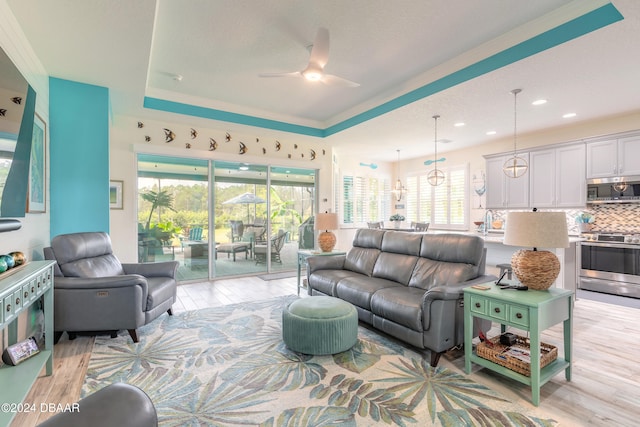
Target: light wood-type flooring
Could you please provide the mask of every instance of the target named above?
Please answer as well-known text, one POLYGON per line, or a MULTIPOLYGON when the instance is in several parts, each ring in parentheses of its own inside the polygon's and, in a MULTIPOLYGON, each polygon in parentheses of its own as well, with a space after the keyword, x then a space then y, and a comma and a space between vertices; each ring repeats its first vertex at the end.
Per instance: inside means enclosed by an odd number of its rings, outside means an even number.
MULTIPOLYGON (((530 404, 531 394, 526 386, 474 365, 472 378, 503 394, 520 405, 522 410, 558 420, 561 426, 636 426, 640 421, 640 344, 638 340, 640 324, 640 310, 583 299, 578 299, 575 304, 574 317, 574 361, 572 382, 567 382, 562 373, 542 387, 540 407, 530 404)), ((178 302, 173 306, 176 312, 264 299, 296 293, 296 277, 267 281, 256 277, 241 278, 180 285, 178 289, 178 302)), ((43 403, 63 404, 76 402, 79 398, 94 339, 90 337, 81 337, 69 342, 66 333, 54 349, 54 373, 51 377, 40 376, 25 401, 38 407, 43 403)), ((454 350, 441 357, 440 365, 464 374, 464 358, 462 350, 454 350)), ((32 414, 20 414, 13 420, 12 427, 34 426, 53 414, 36 412, 32 414)), ((557 325, 543 333, 543 341, 558 346, 559 355, 563 355, 561 326, 557 325)), ((307 291, 301 290, 302 297, 307 291)))

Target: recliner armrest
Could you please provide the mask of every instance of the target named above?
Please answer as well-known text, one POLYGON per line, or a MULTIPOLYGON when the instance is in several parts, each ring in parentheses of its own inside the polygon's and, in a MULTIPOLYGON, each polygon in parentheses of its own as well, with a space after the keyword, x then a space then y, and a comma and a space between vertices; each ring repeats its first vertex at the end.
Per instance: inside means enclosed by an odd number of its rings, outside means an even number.
POLYGON ((142 286, 146 295, 147 287, 147 282, 145 278, 139 275, 132 274, 130 275, 125 275, 105 277, 93 278, 67 277, 56 277, 54 280, 54 289, 99 289, 116 288, 136 286, 142 286))
POLYGON ((163 261, 165 262, 145 263, 123 263, 122 265, 123 269, 126 274, 137 274, 146 277, 169 277, 175 279, 177 269, 179 265, 178 261, 163 261))

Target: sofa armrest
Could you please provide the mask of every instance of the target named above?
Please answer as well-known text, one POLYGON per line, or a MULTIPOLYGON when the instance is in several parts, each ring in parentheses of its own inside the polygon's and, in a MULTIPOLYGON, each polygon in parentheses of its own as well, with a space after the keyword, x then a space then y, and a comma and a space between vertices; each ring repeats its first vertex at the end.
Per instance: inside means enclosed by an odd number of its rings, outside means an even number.
POLYGON ((346 255, 336 255, 334 256, 311 256, 306 258, 307 264, 307 276, 317 270, 336 269, 343 269, 346 259, 346 255))
MULTIPOLYGON (((422 305, 423 313, 430 313, 429 309, 432 303, 437 300, 444 301, 451 301, 462 300, 464 288, 477 284, 481 284, 497 280, 497 277, 492 275, 482 275, 470 280, 460 283, 436 287, 431 289, 424 294, 422 301, 422 305)), ((429 329, 431 317, 428 314, 423 320, 423 322, 425 329, 429 329)))
POLYGON ((179 265, 178 261, 163 261, 165 262, 143 263, 123 263, 122 266, 125 274, 135 274, 147 277, 169 277, 175 279, 176 272, 179 265))

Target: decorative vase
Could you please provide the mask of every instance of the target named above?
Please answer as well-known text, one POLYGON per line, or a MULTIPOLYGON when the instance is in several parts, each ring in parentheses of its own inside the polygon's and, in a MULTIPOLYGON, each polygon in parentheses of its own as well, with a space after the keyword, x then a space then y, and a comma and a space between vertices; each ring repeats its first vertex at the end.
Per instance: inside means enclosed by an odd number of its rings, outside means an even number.
POLYGON ((400 225, 400 221, 393 221, 394 225, 394 228, 399 229, 401 224, 400 225))
POLYGON ((579 223, 579 231, 582 233, 588 232, 592 230, 592 224, 590 223, 579 223))

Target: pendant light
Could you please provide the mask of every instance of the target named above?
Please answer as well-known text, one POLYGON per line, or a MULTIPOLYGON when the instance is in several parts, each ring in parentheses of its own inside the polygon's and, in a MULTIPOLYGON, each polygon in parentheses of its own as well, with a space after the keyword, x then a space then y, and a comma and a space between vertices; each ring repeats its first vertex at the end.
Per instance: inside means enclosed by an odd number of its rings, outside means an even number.
MULTIPOLYGON (((401 201, 403 195, 407 192, 398 175, 398 178, 394 188, 392 191, 396 198, 396 201, 401 201)), ((397 153, 397 157, 398 161, 396 169, 396 173, 398 173, 399 169, 400 153, 399 155, 400 151, 398 148, 397 153)))
POLYGON ((509 178, 517 178, 525 174, 528 169, 527 161, 523 158, 517 155, 517 96, 521 91, 521 89, 515 89, 510 92, 514 95, 514 144, 513 155, 503 163, 503 171, 509 178))
POLYGON ((434 166, 433 170, 428 173, 427 178, 430 185, 434 186, 438 186, 442 184, 445 179, 445 175, 443 171, 438 169, 437 166, 438 159, 437 152, 437 121, 440 116, 435 114, 433 117, 435 124, 435 128, 434 126, 435 131, 434 142, 435 149, 434 158, 434 166))

